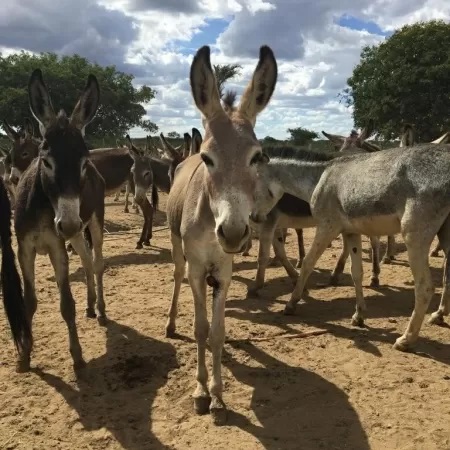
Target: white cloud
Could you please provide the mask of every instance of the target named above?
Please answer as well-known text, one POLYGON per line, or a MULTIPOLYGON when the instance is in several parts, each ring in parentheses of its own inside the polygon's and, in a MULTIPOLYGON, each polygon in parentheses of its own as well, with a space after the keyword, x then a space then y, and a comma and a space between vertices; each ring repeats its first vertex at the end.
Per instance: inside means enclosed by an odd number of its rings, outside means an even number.
MULTIPOLYGON (((65 53, 77 52, 102 64, 116 64, 119 68, 134 73, 136 85, 146 83, 157 90, 157 97, 147 107, 148 115, 164 132, 175 131, 182 133, 195 126, 201 129, 200 116, 192 101, 188 77, 193 54, 200 45, 208 44, 213 48, 212 64, 237 63, 243 65, 242 74, 229 85, 241 93, 248 82, 257 62, 259 46, 263 44, 271 45, 278 60, 279 79, 272 101, 257 121, 256 132, 259 137, 270 135, 280 138, 285 137, 287 128, 302 126, 319 132, 323 129, 336 133, 348 133, 352 126, 351 111, 340 104, 337 95, 344 88, 353 68, 358 62, 362 47, 380 42, 384 36, 337 26, 335 21, 344 14, 375 23, 384 31, 390 31, 407 23, 438 18, 450 20, 450 2, 446 0, 363 0, 323 0, 319 1, 301 0, 82 0, 75 2, 61 0, 57 7, 53 0, 7 0, 0 12, 0 48, 6 53, 19 49, 65 53), (219 36, 210 29, 215 19, 226 19, 230 23, 219 36)), ((137 136, 146 134, 140 130, 130 130, 137 136)))

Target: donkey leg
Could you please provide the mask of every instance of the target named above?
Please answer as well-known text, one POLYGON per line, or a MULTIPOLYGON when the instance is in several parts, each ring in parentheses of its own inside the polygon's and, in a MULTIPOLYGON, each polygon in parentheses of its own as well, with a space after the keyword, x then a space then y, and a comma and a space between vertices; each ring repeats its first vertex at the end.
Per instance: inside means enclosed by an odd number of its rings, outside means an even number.
MULTIPOLYGON (((380 259, 380 241, 379 237, 371 236, 370 239, 371 246, 372 268, 372 273, 370 287, 379 287, 380 262, 379 257, 380 259)), ((390 258, 389 261, 390 263, 390 258)))
POLYGON ((351 234, 347 234, 345 237, 351 250, 350 252, 351 260, 351 272, 355 288, 356 304, 356 310, 352 318, 352 325, 360 327, 364 327, 364 313, 366 309, 366 304, 364 299, 362 286, 363 274, 361 239, 361 235, 351 234))
POLYGON ((445 254, 443 268, 443 290, 441 296, 440 304, 437 310, 430 315, 429 323, 439 325, 445 325, 444 316, 448 315, 450 311, 450 262, 449 258, 450 244, 450 218, 447 218, 438 233, 439 243, 438 241, 438 246, 443 249, 445 254))
POLYGON ((188 261, 188 278, 194 298, 194 332, 197 345, 197 371, 196 373, 197 385, 193 395, 194 401, 194 407, 197 414, 204 414, 208 413, 211 399, 207 385, 208 379, 208 375, 205 358, 206 358, 206 346, 209 330, 209 324, 207 316, 206 303, 206 286, 205 271, 203 266, 188 261))
POLYGON ((395 235, 391 235, 387 236, 387 246, 386 253, 383 259, 384 264, 388 264, 392 261, 395 260, 395 254, 396 256, 395 248, 396 246, 395 235))
POLYGON ((269 223, 265 223, 260 227, 259 232, 259 245, 257 265, 257 272, 256 276, 255 281, 251 283, 248 287, 248 295, 256 295, 261 288, 263 287, 265 278, 265 272, 270 260, 270 252, 271 244, 273 239, 275 228, 275 223, 271 222, 269 223))
MULTIPOLYGON (((35 289, 35 265, 36 253, 35 249, 19 241, 18 252, 18 258, 22 273, 24 286, 24 300, 26 313, 30 328, 32 331, 32 323, 34 315, 37 309, 37 299, 35 289)), ((16 372, 27 372, 30 368, 30 362, 32 347, 32 342, 30 342, 30 347, 23 347, 23 352, 18 355, 16 367, 16 372)))
POLYGON ((343 234, 343 246, 341 254, 335 267, 330 278, 329 285, 334 286, 338 286, 340 276, 343 272, 345 267, 346 262, 349 256, 349 246, 346 238, 343 234))
POLYGON ((182 245, 182 239, 172 233, 171 235, 172 249, 172 258, 174 265, 174 269, 173 274, 174 280, 171 304, 168 313, 168 319, 166 325, 166 337, 173 337, 176 329, 176 319, 178 312, 178 303, 181 286, 185 273, 185 260, 182 245))
POLYGON ((93 269, 96 281, 97 307, 99 324, 102 325, 106 322, 107 318, 105 308, 103 279, 104 273, 103 242, 103 220, 98 218, 95 212, 88 225, 92 240, 93 258, 93 269))
POLYGON ((443 249, 442 248, 440 243, 438 240, 438 242, 432 251, 431 250, 430 256, 434 257, 438 257, 439 255, 439 251, 443 249))
POLYGON ((75 302, 71 292, 69 280, 69 275, 68 256, 63 243, 57 239, 51 247, 49 252, 50 258, 54 271, 60 294, 60 307, 62 316, 67 325, 69 334, 69 348, 73 360, 74 370, 76 371, 84 367, 85 363, 82 354, 82 350, 79 341, 75 319, 76 313, 75 302))
MULTIPOLYGON (((287 234, 287 230, 288 229, 285 228, 281 229, 276 229, 274 232, 274 237, 271 239, 273 240, 277 239, 282 241, 284 243, 286 242, 287 234)), ((279 265, 280 261, 274 249, 274 257, 271 259, 269 259, 269 263, 268 265, 272 267, 275 267, 279 265)))
POLYGON ((422 230, 414 232, 404 232, 403 236, 408 252, 408 258, 414 280, 415 300, 415 306, 406 330, 403 335, 396 340, 394 347, 396 350, 406 351, 410 350, 417 339, 428 307, 434 291, 434 287, 432 281, 428 261, 428 256, 427 252, 434 236, 427 236, 425 231, 422 230))
POLYGON ((249 256, 249 253, 252 247, 252 235, 253 233, 251 228, 250 227, 250 232, 249 237, 245 246, 244 250, 242 254, 242 256, 249 256))
POLYGON ((285 269, 288 275, 291 279, 295 285, 298 277, 298 273, 287 257, 285 250, 285 246, 282 237, 278 237, 274 236, 272 243, 276 257, 281 263, 285 269))
POLYGON ((299 257, 296 266, 296 268, 300 268, 305 257, 304 239, 303 236, 303 229, 295 229, 297 236, 299 253, 299 257))
POLYGON ((315 266, 315 265, 320 257, 326 249, 330 241, 338 235, 338 231, 328 227, 320 227, 320 224, 316 229, 316 234, 309 250, 304 259, 297 282, 290 299, 286 305, 284 310, 284 314, 289 315, 294 314, 296 305, 300 300, 305 288, 306 283, 315 266))
POLYGON ((116 193, 114 198, 114 202, 118 202, 120 199, 120 188, 116 193))
POLYGON ((232 275, 232 258, 227 254, 218 265, 212 276, 214 278, 213 283, 213 292, 212 313, 211 326, 209 334, 209 339, 212 355, 212 377, 209 386, 211 397, 210 411, 214 424, 221 425, 226 422, 226 408, 222 398, 223 385, 221 374, 221 360, 223 347, 225 340, 225 306, 226 298, 232 275))
POLYGON ((87 243, 81 233, 80 233, 70 240, 72 245, 77 252, 80 257, 83 268, 85 272, 86 277, 87 295, 87 299, 86 316, 89 318, 95 318, 96 316, 95 310, 96 296, 93 265, 91 252, 87 245, 87 243))
POLYGON ((130 187, 128 181, 126 184, 125 196, 125 200, 124 211, 125 213, 129 213, 129 207, 128 209, 129 201, 130 187))
POLYGON ((149 201, 146 210, 143 209, 144 220, 144 224, 146 224, 146 230, 144 239, 143 244, 146 246, 150 246, 151 244, 150 242, 152 238, 152 226, 153 224, 154 208, 153 206, 149 201))

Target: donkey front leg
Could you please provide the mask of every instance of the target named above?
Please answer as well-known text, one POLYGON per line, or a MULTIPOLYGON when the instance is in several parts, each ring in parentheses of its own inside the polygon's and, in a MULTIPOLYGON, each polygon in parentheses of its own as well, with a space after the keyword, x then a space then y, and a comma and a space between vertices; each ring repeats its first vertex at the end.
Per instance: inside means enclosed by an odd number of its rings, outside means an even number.
POLYGON ((387 238, 387 246, 386 253, 382 261, 386 264, 390 264, 391 261, 395 260, 395 253, 396 255, 395 249, 396 243, 395 239, 395 235, 389 235, 387 238))
POLYGON ((185 273, 185 262, 181 238, 171 233, 172 251, 172 258, 174 265, 174 273, 173 271, 174 282, 171 303, 168 313, 168 319, 166 325, 166 337, 172 337, 175 335, 176 325, 176 319, 178 312, 178 302, 181 286, 185 273))
POLYGON ((303 236, 303 229, 295 229, 297 236, 298 243, 299 257, 296 266, 296 268, 300 268, 305 257, 304 239, 303 236))
POLYGON ((334 286, 338 286, 340 276, 343 272, 345 267, 346 262, 349 256, 349 246, 346 238, 343 234, 343 246, 341 254, 335 267, 330 278, 329 285, 334 286))
POLYGON ((95 308, 96 300, 96 296, 94 276, 94 272, 91 252, 82 234, 80 233, 73 237, 70 241, 71 244, 76 251, 80 257, 82 265, 84 269, 86 277, 87 293, 87 299, 86 316, 89 318, 96 318, 95 308))
POLYGON ((105 325, 107 318, 105 308, 103 279, 104 273, 103 242, 103 218, 98 218, 95 212, 88 226, 91 235, 93 254, 93 268, 96 280, 98 321, 100 325, 105 325))
POLYGON ((338 235, 338 230, 327 227, 322 227, 319 225, 316 229, 316 234, 309 250, 304 259, 297 282, 290 299, 286 305, 284 310, 284 314, 291 315, 295 313, 296 304, 299 302, 303 294, 308 278, 314 269, 315 265, 320 257, 326 249, 329 243, 333 239, 338 235))
MULTIPOLYGON (((19 240, 18 251, 18 258, 22 273, 24 286, 24 300, 27 318, 30 326, 30 330, 32 330, 32 324, 34 315, 37 309, 37 299, 35 289, 35 267, 36 249, 19 240)), ((30 342, 30 346, 28 348, 24 347, 23 352, 19 354, 16 366, 16 372, 25 372, 30 370, 30 361, 33 342, 30 342)))
POLYGON ((274 236, 272 243, 276 257, 281 263, 294 284, 295 286, 298 277, 298 273, 287 257, 285 250, 285 246, 283 238, 280 236, 274 236))
POLYGON ((226 408, 222 398, 223 386, 221 374, 221 360, 223 347, 225 340, 225 306, 226 298, 232 275, 232 258, 227 254, 220 263, 219 267, 215 267, 212 274, 208 277, 209 283, 213 288, 212 315, 211 326, 209 336, 209 340, 212 353, 212 378, 209 385, 209 389, 211 397, 210 411, 214 424, 219 425, 223 425, 226 421, 226 408))
MULTIPOLYGON (((379 284, 380 264, 380 241, 379 237, 371 236, 370 239, 371 246, 372 268, 372 273, 370 287, 379 287, 380 283, 379 284)), ((394 242, 395 245, 395 239, 394 242)), ((388 239, 389 241, 389 236, 388 239)), ((390 263, 390 258, 389 261, 390 263)))
POLYGON ((251 227, 248 239, 243 251, 242 256, 248 256, 253 244, 252 245, 253 232, 251 227))
POLYGON ((69 348, 73 360, 74 370, 77 371, 85 366, 85 362, 82 355, 82 350, 80 345, 77 331, 75 318, 76 314, 75 302, 70 289, 69 277, 68 256, 63 242, 58 239, 50 249, 50 258, 54 271, 60 294, 60 307, 62 316, 67 325, 69 334, 69 348))

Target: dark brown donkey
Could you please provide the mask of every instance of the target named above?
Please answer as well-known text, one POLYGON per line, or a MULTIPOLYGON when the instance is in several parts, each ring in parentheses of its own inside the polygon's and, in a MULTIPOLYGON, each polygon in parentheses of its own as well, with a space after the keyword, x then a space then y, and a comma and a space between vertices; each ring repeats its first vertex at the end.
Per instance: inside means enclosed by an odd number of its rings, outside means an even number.
MULTIPOLYGON (((60 294, 60 309, 69 331, 69 346, 75 370, 82 368, 85 364, 77 332, 75 302, 70 288, 68 255, 65 246, 65 241, 69 240, 79 255, 86 274, 87 294, 87 317, 96 318, 95 305, 102 321, 106 320, 105 305, 103 295, 103 283, 104 261, 102 256, 105 182, 89 159, 89 153, 84 138, 84 128, 94 117, 98 107, 100 94, 97 80, 92 74, 88 78, 87 83, 70 117, 63 110, 55 114, 47 88, 43 80, 41 69, 35 69, 32 74, 28 86, 30 109, 39 123, 43 138, 38 155, 22 175, 17 186, 17 196, 15 216, 15 227, 18 243, 18 256, 24 282, 24 306, 30 328, 37 305, 35 286, 35 254, 49 254, 60 294), (93 246, 93 257, 87 246, 82 233, 85 227, 89 228, 93 246)), ((32 340, 27 339, 19 348, 18 371, 29 371, 32 340)))

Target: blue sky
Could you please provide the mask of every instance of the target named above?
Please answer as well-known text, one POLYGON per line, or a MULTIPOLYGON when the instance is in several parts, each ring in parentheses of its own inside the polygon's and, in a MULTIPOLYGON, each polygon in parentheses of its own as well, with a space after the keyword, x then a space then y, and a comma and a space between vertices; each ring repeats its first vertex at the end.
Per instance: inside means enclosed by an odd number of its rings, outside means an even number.
MULTIPOLYGON (((277 59, 279 71, 278 81, 270 104, 258 117, 255 130, 258 136, 287 137, 286 129, 300 126, 317 131, 323 130, 338 134, 348 134, 353 127, 352 111, 339 103, 338 95, 346 86, 346 81, 359 61, 361 49, 365 46, 378 44, 391 35, 395 29, 419 20, 450 19, 450 2, 446 0, 339 0, 227 0, 76 0, 59 0, 57 9, 53 0, 4 0, 0 12, 0 51, 8 53, 20 50, 32 52, 51 51, 62 55, 77 53, 99 64, 112 64, 134 75, 136 85, 146 84, 157 90, 156 98, 146 105, 147 115, 164 132, 176 131, 182 134, 193 127, 202 128, 200 115, 192 100, 189 84, 189 70, 193 55, 204 44, 212 46, 212 64, 236 63, 242 66, 241 74, 231 81, 229 86, 240 94, 248 83, 257 62, 259 46, 266 44, 272 48, 277 59)), ((144 136, 146 131, 137 128, 129 131, 132 136, 144 136)))

